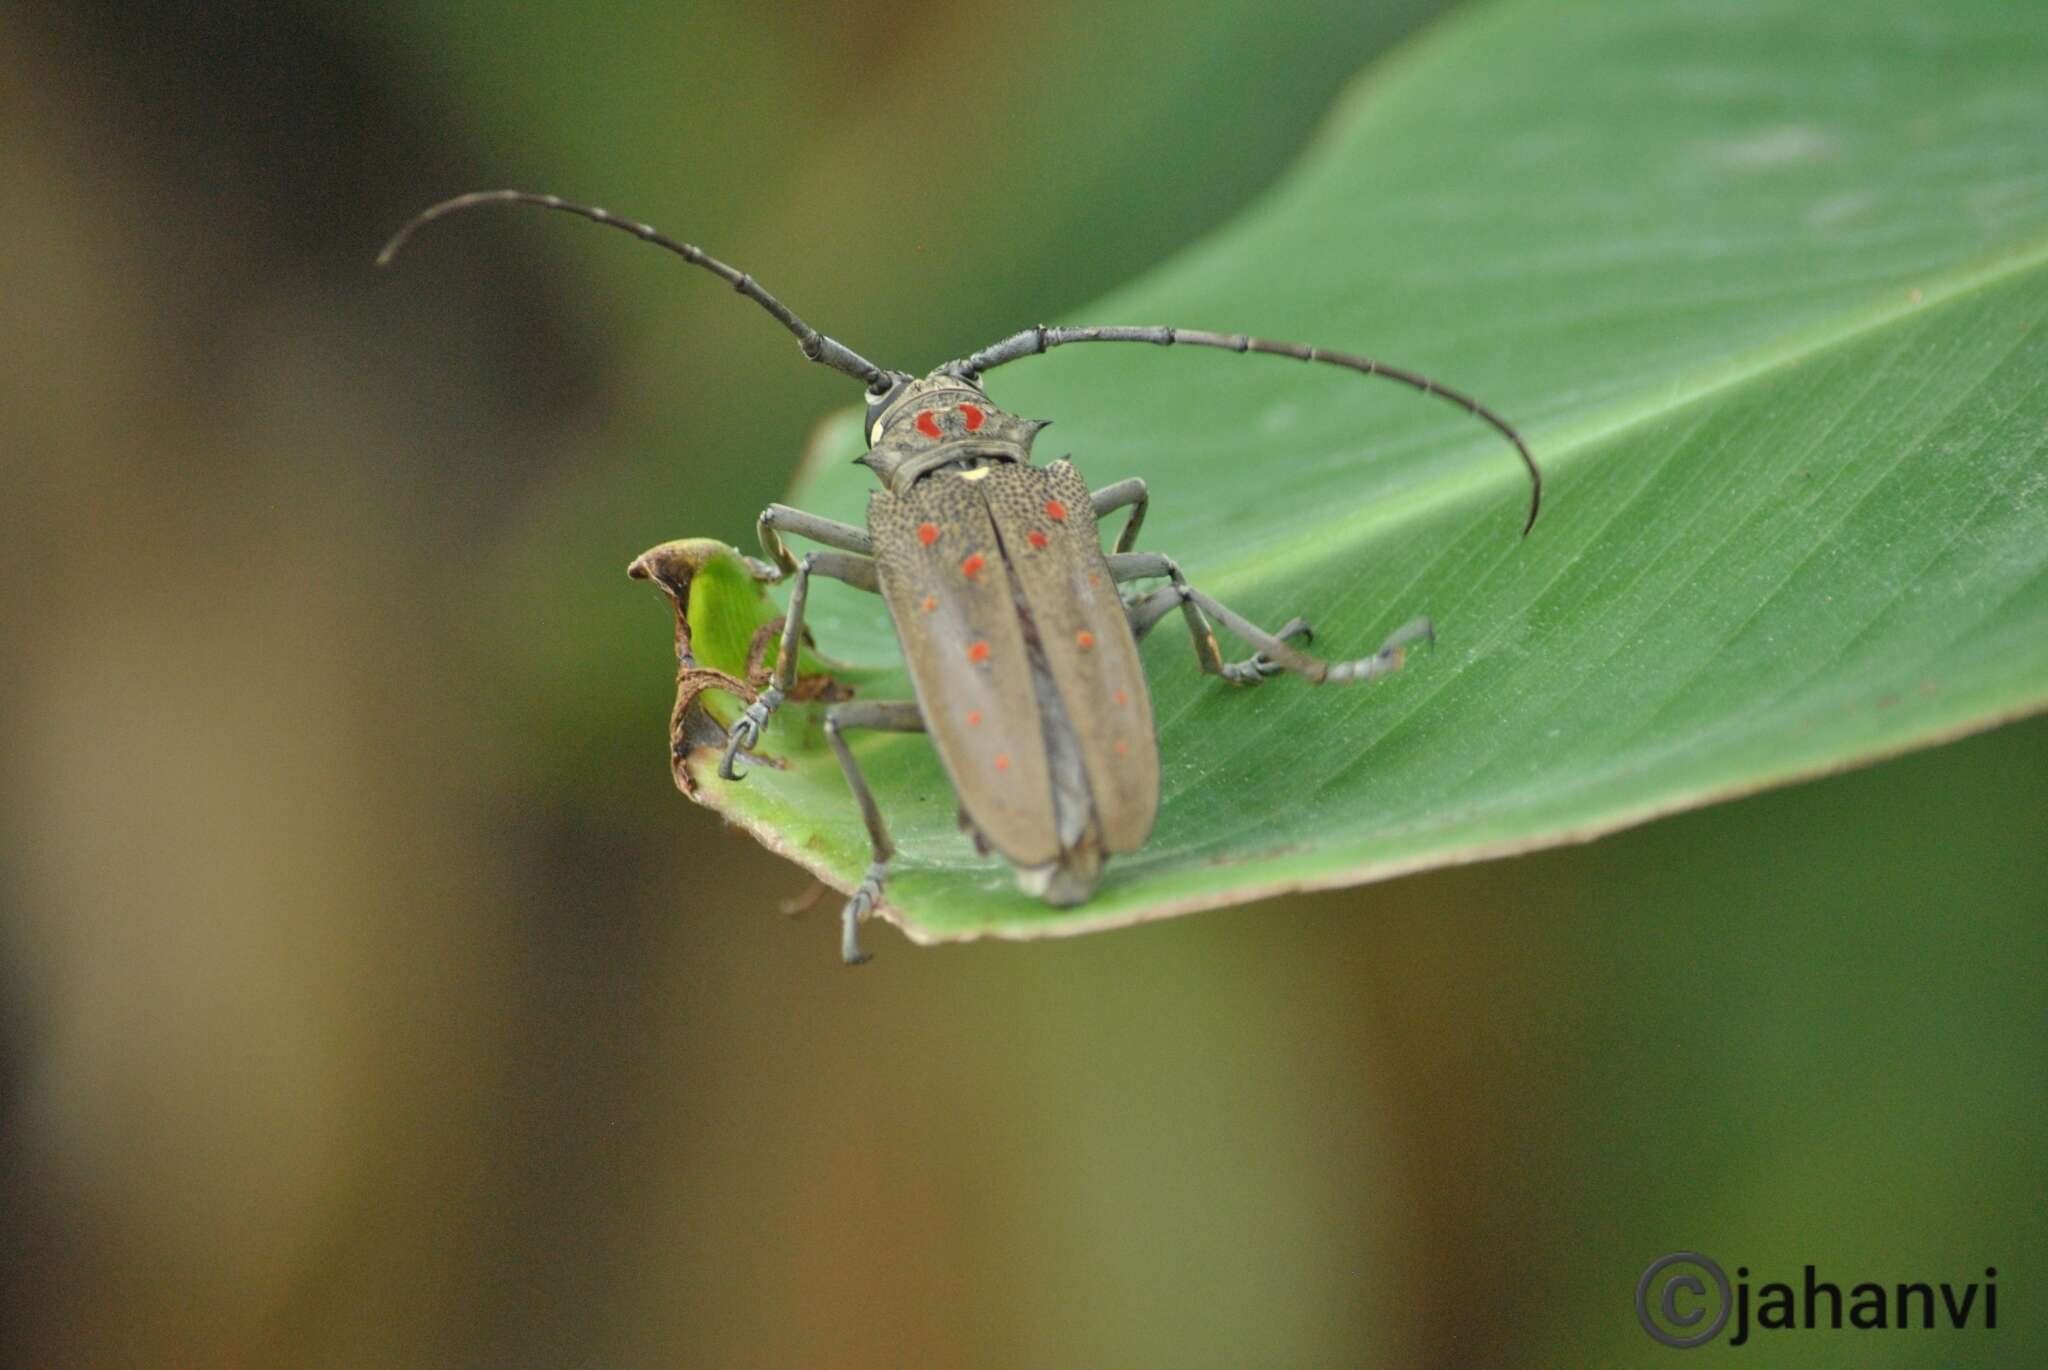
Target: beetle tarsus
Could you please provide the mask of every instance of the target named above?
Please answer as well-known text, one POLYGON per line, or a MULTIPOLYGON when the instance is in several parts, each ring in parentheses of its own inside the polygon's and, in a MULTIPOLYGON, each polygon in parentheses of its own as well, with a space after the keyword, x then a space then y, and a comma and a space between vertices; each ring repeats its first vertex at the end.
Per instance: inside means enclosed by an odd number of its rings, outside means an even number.
POLYGON ((1374 679, 1398 671, 1404 663, 1407 647, 1418 642, 1433 646, 1435 641, 1433 625, 1427 617, 1418 617, 1392 633, 1372 656, 1354 661, 1331 664, 1324 677, 1325 682, 1357 683, 1374 679))
POLYGON ((863 964, 872 957, 860 948, 858 938, 859 923, 867 918, 878 900, 886 872, 886 860, 878 860, 872 863, 862 881, 844 907, 842 914, 842 960, 849 966, 863 964))
POLYGON ((782 692, 771 684, 733 725, 725 752, 717 772, 723 779, 735 781, 743 779, 746 773, 736 770, 735 761, 742 752, 752 752, 769 718, 782 701, 782 692))

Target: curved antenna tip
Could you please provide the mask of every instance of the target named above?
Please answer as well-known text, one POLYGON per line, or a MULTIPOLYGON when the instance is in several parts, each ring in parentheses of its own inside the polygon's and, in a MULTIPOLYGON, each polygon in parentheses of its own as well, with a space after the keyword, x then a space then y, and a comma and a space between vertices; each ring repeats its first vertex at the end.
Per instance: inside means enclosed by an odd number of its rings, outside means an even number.
POLYGON ((497 201, 517 202, 528 201, 545 204, 557 198, 509 189, 466 193, 436 203, 416 214, 395 232, 378 253, 374 263, 379 267, 386 267, 420 227, 451 212, 479 204, 497 201))

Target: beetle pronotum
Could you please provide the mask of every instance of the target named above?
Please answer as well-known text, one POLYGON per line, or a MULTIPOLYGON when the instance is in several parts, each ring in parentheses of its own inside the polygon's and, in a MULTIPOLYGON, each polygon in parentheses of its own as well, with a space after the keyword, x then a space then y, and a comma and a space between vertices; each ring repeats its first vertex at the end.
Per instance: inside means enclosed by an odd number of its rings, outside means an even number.
POLYGON ((1297 649, 1313 635, 1301 618, 1270 634, 1188 583, 1172 557, 1133 551, 1149 502, 1145 482, 1134 476, 1091 491, 1069 459, 1034 465, 1032 443, 1042 424, 995 407, 981 384, 987 370, 1073 342, 1135 342, 1274 354, 1392 380, 1458 405, 1512 442, 1532 481, 1525 535, 1541 507, 1541 472, 1518 432, 1486 405, 1413 371, 1354 355, 1241 335, 1162 327, 1032 327, 923 376, 883 369, 811 327, 745 273, 645 225, 550 195, 502 190, 466 194, 427 208, 397 232, 377 258, 385 265, 420 225, 457 210, 488 203, 525 203, 562 211, 634 234, 720 276, 796 335, 801 353, 865 384, 867 450, 858 460, 880 479, 862 528, 773 503, 758 517, 757 536, 770 561, 754 564, 766 580, 794 578, 772 677, 732 727, 718 773, 728 780, 794 686, 811 576, 817 574, 884 597, 909 667, 915 700, 841 702, 828 710, 824 728, 868 829, 873 861, 842 911, 842 957, 859 963, 858 927, 877 903, 894 848, 888 828, 842 734, 854 728, 929 733, 960 802, 962 827, 1013 864, 1023 889, 1056 905, 1078 904, 1093 892, 1108 856, 1138 849, 1149 837, 1158 808, 1159 758, 1137 641, 1177 608, 1185 618, 1201 670, 1243 686, 1287 670, 1316 682, 1366 682, 1400 668, 1407 644, 1435 639, 1426 617, 1400 627, 1370 656, 1332 664, 1297 649), (1211 618, 1256 650, 1249 659, 1224 662, 1209 622, 1211 618), (1101 548, 1097 518, 1124 508, 1130 511, 1110 553, 1101 548), (794 557, 783 536, 799 536, 831 550, 794 557), (1116 587, 1148 578, 1166 583, 1148 593, 1126 596, 1116 587))

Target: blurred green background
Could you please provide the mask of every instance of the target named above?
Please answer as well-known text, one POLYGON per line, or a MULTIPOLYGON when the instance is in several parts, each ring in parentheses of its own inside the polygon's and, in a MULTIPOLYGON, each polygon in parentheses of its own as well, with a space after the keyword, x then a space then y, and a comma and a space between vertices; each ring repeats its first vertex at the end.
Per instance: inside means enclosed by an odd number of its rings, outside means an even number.
POLYGON ((622 575, 633 553, 684 533, 740 541, 846 387, 714 284, 628 239, 544 215, 477 215, 423 237, 393 275, 369 268, 377 243, 411 211, 449 192, 512 183, 601 201, 720 252, 868 354, 917 367, 1081 305, 1231 217, 1279 175, 1347 81, 1446 5, 1137 5, 570 7, 27 4, 0 9, 0 523, 5 876, 0 902, 0 1229, 6 1354, 19 1365, 1562 1365, 1663 1363, 1630 1306, 1641 1268, 1683 1247, 1770 1275, 1966 1281, 2000 1269, 1997 1332, 1805 1333, 1694 1354, 1818 1365, 2044 1364, 2048 1196, 2048 723, 2038 720, 1862 772, 1655 824, 1589 846, 1066 942, 915 950, 878 925, 871 968, 837 966, 831 900, 786 918, 808 882, 674 793, 663 754, 673 667, 666 606, 622 575))

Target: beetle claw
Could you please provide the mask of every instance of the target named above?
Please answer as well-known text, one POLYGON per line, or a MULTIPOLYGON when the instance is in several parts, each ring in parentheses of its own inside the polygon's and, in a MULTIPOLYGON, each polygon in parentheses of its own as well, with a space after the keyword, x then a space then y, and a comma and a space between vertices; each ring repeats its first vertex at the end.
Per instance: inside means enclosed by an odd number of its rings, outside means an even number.
POLYGON ((745 710, 732 727, 727 747, 718 769, 718 774, 724 779, 736 781, 744 778, 745 773, 737 770, 735 764, 737 756, 743 751, 751 751, 758 742, 767 719, 780 701, 780 694, 772 687, 745 710))
POLYGON ((881 887, 886 871, 886 857, 874 862, 842 911, 842 960, 849 966, 862 964, 871 959, 870 955, 862 950, 858 941, 858 925, 868 917, 879 897, 881 887))

